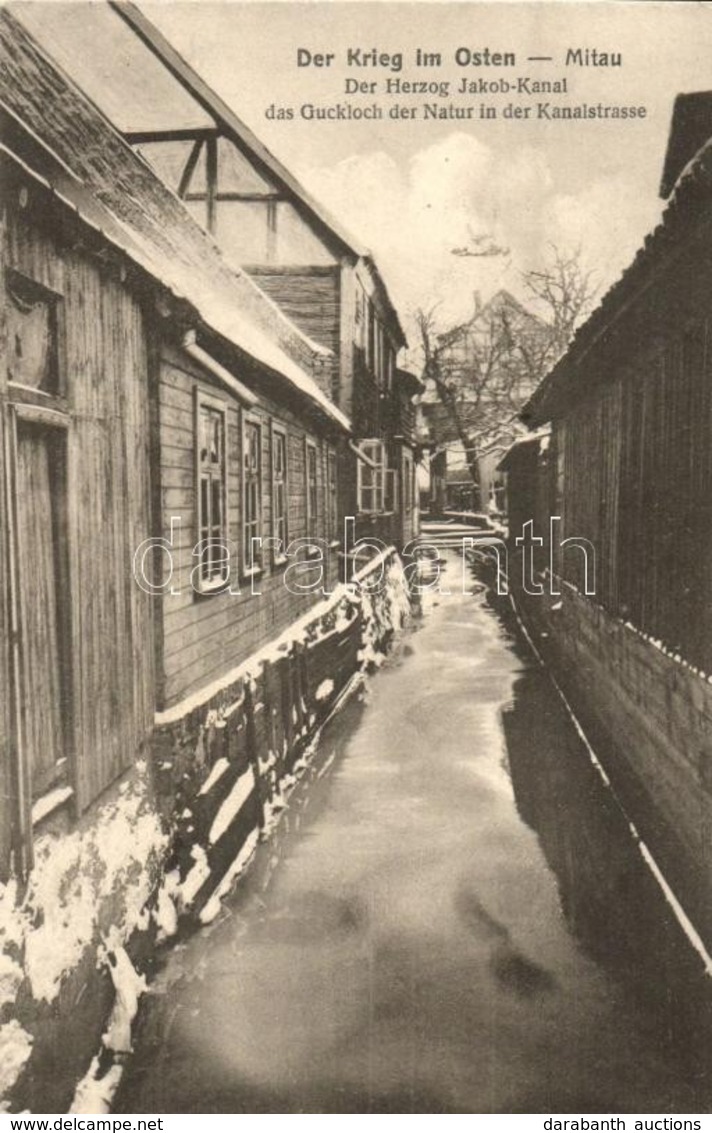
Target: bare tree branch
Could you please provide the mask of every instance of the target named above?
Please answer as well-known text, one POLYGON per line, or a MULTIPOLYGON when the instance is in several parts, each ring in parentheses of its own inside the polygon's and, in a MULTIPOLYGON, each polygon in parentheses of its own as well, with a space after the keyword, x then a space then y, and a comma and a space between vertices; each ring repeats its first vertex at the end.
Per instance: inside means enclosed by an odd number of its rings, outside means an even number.
MULTIPOLYGON (((590 308, 595 294, 592 273, 583 268, 580 248, 566 253, 552 245, 548 260, 540 269, 522 273, 522 282, 534 309, 527 309, 504 291, 478 310, 470 321, 449 327, 438 326, 437 307, 418 311, 416 317, 423 359, 423 377, 444 411, 444 420, 433 413, 430 427, 439 452, 448 442, 457 441, 463 449, 469 474, 476 489, 479 485, 479 461, 486 455, 505 451, 520 429, 518 415, 524 403, 564 351, 575 329, 590 308)), ((455 249, 453 254, 464 255, 504 254, 507 250, 497 248, 489 237, 470 235, 475 250, 455 249)))

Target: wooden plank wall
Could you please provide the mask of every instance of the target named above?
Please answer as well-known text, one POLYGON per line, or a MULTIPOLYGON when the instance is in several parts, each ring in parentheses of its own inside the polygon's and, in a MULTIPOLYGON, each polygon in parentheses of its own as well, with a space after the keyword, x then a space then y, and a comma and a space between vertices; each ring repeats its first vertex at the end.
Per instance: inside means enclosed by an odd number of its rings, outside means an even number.
MULTIPOLYGON (((592 545, 595 562, 595 587, 597 600, 611 609, 617 609, 618 537, 618 487, 620 455, 622 388, 619 380, 604 387, 597 397, 584 401, 566 421, 564 464, 565 469, 562 538, 585 539, 592 545)), ((558 552, 556 559, 564 577, 571 581, 583 592, 585 581, 585 560, 581 550, 572 545, 558 552)))
POLYGON ((340 267, 335 265, 327 267, 251 267, 247 269, 261 287, 278 305, 293 322, 315 341, 335 352, 338 357, 340 336, 340 267))
MULTIPOLYGON (((70 595, 72 627, 70 648, 75 738, 74 766, 79 809, 85 808, 135 759, 137 748, 152 726, 154 706, 154 672, 150 598, 134 583, 131 570, 133 551, 150 534, 149 513, 148 393, 145 325, 141 309, 115 272, 36 225, 27 211, 9 217, 5 262, 59 294, 64 346, 61 364, 66 374, 71 420, 68 441, 70 595)), ((26 600, 32 602, 32 578, 27 579, 26 600)))
MULTIPOLYGON (((189 581, 197 560, 190 554, 196 543, 194 401, 196 386, 205 393, 223 400, 227 410, 228 539, 241 552, 241 407, 234 397, 208 380, 208 376, 180 351, 166 346, 161 369, 159 403, 161 449, 161 489, 164 536, 169 537, 171 516, 181 517, 180 533, 174 544, 175 571, 171 588, 177 592, 163 595, 164 653, 164 708, 172 705, 228 672, 277 635, 324 595, 317 593, 292 595, 284 584, 284 566, 273 566, 270 549, 264 551, 264 570, 255 586, 260 594, 252 594, 249 580, 237 578, 240 595, 228 593, 196 594, 189 581)), ((318 437, 293 413, 265 398, 247 414, 260 420, 262 443, 263 538, 272 534, 271 423, 286 427, 288 447, 288 519, 290 540, 306 536, 305 436, 316 442, 319 503, 318 529, 309 533, 329 539, 326 523, 326 456, 330 448, 325 439, 318 437)), ((327 584, 332 587, 338 576, 338 562, 335 549, 329 556, 327 584)))
POLYGON ((264 292, 272 298, 290 320, 313 340, 334 353, 333 367, 322 374, 322 384, 325 392, 331 395, 335 393, 334 384, 338 379, 340 350, 341 318, 340 265, 317 267, 248 267, 248 271, 264 292))
POLYGON ((625 389, 624 428, 621 506, 621 564, 624 572, 621 589, 621 610, 631 622, 709 673, 712 660, 709 553, 712 530, 712 447, 710 443, 712 396, 709 349, 709 319, 705 319, 671 338, 639 367, 625 389))
MULTIPOLYGON (((597 602, 708 673, 712 668, 712 572, 709 559, 712 534, 712 446, 709 439, 712 420, 712 378, 710 354, 710 320, 704 317, 681 327, 639 353, 633 365, 621 371, 565 417, 565 535, 591 539, 597 551, 597 602)), ((563 575, 582 589, 582 557, 572 549, 561 559, 563 575)))

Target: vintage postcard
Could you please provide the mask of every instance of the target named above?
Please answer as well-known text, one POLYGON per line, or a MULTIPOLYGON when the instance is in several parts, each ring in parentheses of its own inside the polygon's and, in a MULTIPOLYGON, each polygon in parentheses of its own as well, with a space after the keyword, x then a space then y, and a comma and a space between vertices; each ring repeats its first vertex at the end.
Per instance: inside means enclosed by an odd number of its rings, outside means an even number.
POLYGON ((536 1130, 702 1130, 712 1109, 712 14, 710 3, 399 0, 15 0, 0 8, 0 1129, 188 1129, 187 1115, 314 1114, 474 1114, 536 1130))

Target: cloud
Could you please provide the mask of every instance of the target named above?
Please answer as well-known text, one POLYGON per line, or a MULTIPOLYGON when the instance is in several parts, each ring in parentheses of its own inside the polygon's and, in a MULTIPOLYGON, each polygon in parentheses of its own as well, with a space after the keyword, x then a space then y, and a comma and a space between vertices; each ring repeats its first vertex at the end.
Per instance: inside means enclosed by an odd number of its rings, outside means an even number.
POLYGON ((418 151, 401 165, 383 150, 353 155, 336 165, 308 170, 303 178, 312 190, 375 255, 397 303, 404 313, 439 303, 439 316, 445 321, 463 318, 472 310, 474 291, 486 296, 503 286, 521 295, 520 272, 542 264, 552 243, 567 250, 581 245, 584 261, 593 268, 604 291, 627 265, 660 212, 653 199, 643 203, 636 180, 623 173, 591 180, 577 193, 557 192, 555 173, 543 151, 531 146, 500 152, 465 132, 454 132, 418 151), (453 255, 453 249, 470 246, 483 235, 510 254, 484 258, 453 255))

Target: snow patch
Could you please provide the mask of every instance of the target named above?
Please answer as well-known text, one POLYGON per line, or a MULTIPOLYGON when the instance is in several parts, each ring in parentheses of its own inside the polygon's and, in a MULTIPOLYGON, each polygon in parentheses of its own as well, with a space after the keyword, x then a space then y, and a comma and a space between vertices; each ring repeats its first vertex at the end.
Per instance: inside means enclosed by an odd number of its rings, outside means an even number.
POLYGON ((212 846, 219 840, 229 827, 254 789, 255 785, 254 773, 252 768, 248 768, 237 780, 230 793, 222 804, 212 824, 209 835, 209 842, 212 846))
POLYGON ((107 1029, 102 1040, 106 1049, 118 1053, 128 1053, 132 1052, 131 1028, 138 1009, 138 1002, 147 985, 145 978, 136 972, 125 950, 121 945, 112 949, 106 954, 116 994, 115 1002, 107 1029))
POLYGON ((86 1076, 78 1083, 72 1104, 68 1112, 72 1114, 105 1114, 110 1112, 113 1099, 118 1088, 124 1068, 118 1063, 113 1064, 103 1077, 99 1077, 99 1055, 93 1059, 86 1076))
POLYGON ((177 908, 182 912, 187 911, 192 905, 199 891, 210 876, 210 868, 205 849, 197 843, 191 849, 191 854, 194 864, 176 891, 177 908))
POLYGON ((210 924, 216 918, 220 911, 222 898, 227 895, 235 882, 248 866, 254 855, 259 839, 259 830, 253 830, 248 836, 239 853, 217 888, 200 913, 200 921, 205 925, 210 924))
POLYGON ((156 907, 153 913, 153 917, 157 930, 157 942, 162 943, 175 935, 178 927, 178 914, 176 906, 176 902, 179 885, 179 871, 175 868, 166 875, 157 895, 156 907))
POLYGON ((318 701, 326 700, 332 693, 334 689, 334 682, 329 679, 322 681, 316 690, 315 695, 315 699, 318 701))
POLYGON ((208 777, 198 792, 200 796, 206 795, 220 779, 230 766, 229 761, 225 758, 221 756, 215 763, 208 777))
POLYGON ((112 930, 105 944, 103 958, 109 967, 115 990, 115 1000, 107 1028, 102 1037, 103 1048, 115 1057, 108 1070, 100 1077, 101 1054, 95 1055, 85 1076, 78 1084, 69 1114, 83 1114, 108 1113, 123 1073, 123 1062, 116 1060, 132 1052, 131 1030, 138 1008, 139 1000, 147 986, 145 977, 137 973, 123 946, 116 943, 116 932, 112 930))
POLYGON ((15 959, 5 953, 0 953, 0 1004, 7 1003, 14 1000, 24 976, 22 969, 15 959))
POLYGON ((0 1027, 0 1097, 7 1093, 10 1088, 14 1085, 22 1069, 30 1056, 33 1038, 28 1034, 17 1020, 14 1019, 0 1027))
POLYGON ((147 923, 147 905, 168 840, 147 800, 146 776, 139 773, 125 783, 125 790, 101 808, 88 828, 61 835, 48 832, 36 840, 35 863, 24 898, 19 902, 14 882, 0 888, 0 937, 4 944, 0 969, 0 1006, 13 998, 18 976, 7 956, 17 957, 35 998, 51 1004, 56 998, 63 978, 78 965, 86 951, 99 941, 101 915, 106 913, 109 900, 118 904, 118 912, 111 911, 121 942, 125 942, 133 930, 147 923))

